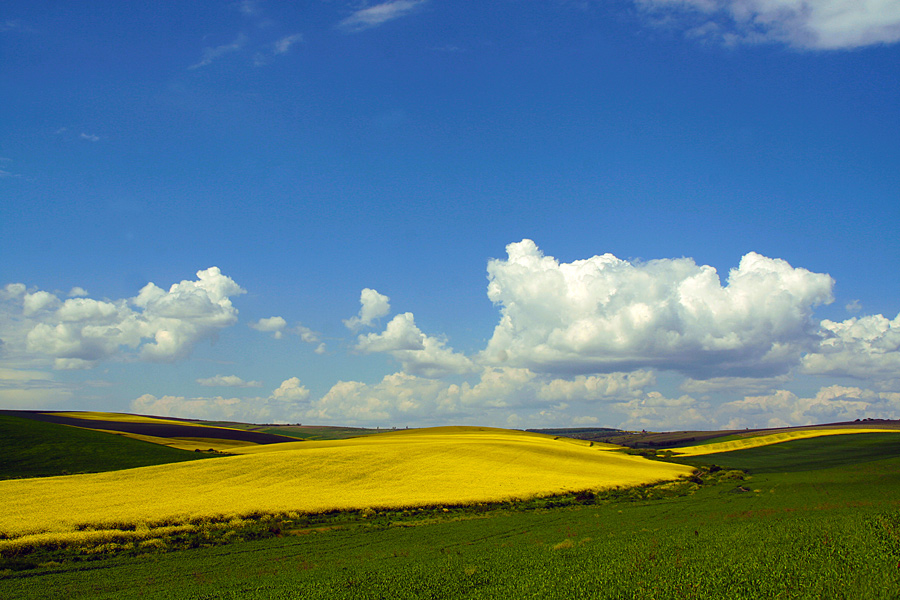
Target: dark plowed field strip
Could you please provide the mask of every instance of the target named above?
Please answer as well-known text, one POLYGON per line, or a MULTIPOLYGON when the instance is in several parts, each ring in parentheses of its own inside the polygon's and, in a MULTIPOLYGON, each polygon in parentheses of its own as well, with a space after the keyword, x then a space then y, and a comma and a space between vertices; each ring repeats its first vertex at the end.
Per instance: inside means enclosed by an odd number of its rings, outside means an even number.
POLYGON ((155 423, 144 423, 80 419, 58 415, 52 412, 24 411, 2 411, 11 416, 47 422, 108 431, 113 431, 168 438, 178 437, 183 438, 205 438, 244 441, 259 444, 269 444, 298 441, 297 439, 285 436, 258 432, 196 425, 187 425, 155 423))

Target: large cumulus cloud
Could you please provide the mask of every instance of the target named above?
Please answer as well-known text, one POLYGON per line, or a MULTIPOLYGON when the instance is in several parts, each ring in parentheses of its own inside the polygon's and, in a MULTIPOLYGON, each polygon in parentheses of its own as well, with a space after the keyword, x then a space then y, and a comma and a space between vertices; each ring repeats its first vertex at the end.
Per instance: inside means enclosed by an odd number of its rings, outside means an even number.
POLYGON ((714 267, 698 265, 690 258, 656 260, 634 264, 607 254, 565 264, 543 254, 532 240, 507 245, 508 258, 491 260, 488 265, 488 296, 501 310, 501 319, 481 357, 485 362, 530 368, 539 372, 574 374, 631 370, 642 367, 673 369, 698 378, 731 375, 764 375, 785 371, 799 362, 802 352, 816 341, 812 312, 815 306, 832 301, 833 278, 753 253, 745 255, 723 286, 714 267))
POLYGON ((426 335, 416 326, 413 314, 408 312, 395 316, 387 325, 384 332, 360 335, 355 348, 363 353, 388 352, 403 365, 404 371, 417 375, 434 378, 455 374, 464 374, 473 371, 474 365, 470 359, 446 346, 445 341, 436 337, 426 335))
POLYGON ((856 318, 852 318, 842 322, 827 320, 821 322, 821 342, 815 350, 804 357, 803 365, 805 372, 820 375, 847 376, 862 379, 870 379, 887 383, 893 380, 900 380, 900 315, 891 320, 879 314, 856 318))
POLYGON ((197 272, 197 279, 181 281, 165 290, 150 282, 134 298, 115 300, 98 300, 82 297, 70 298, 64 301, 46 291, 27 292, 22 284, 14 284, 5 288, 4 307, 11 325, 3 329, 4 341, 18 352, 52 359, 56 369, 90 368, 100 361, 123 355, 154 362, 170 362, 186 357, 199 341, 213 338, 217 332, 237 322, 237 311, 230 298, 245 292, 231 278, 224 275, 216 266, 197 272))

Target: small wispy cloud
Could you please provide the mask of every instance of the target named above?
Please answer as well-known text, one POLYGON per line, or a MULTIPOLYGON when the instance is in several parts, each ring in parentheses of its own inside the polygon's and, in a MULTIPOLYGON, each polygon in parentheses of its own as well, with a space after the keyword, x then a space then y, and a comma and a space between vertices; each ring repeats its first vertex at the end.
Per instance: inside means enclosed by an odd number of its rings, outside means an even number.
POLYGON ((303 35, 299 33, 283 37, 272 43, 267 45, 264 50, 256 52, 254 56, 254 66, 263 66, 269 64, 274 57, 287 54, 293 45, 303 41, 303 35))
POLYGON ((244 17, 253 22, 259 29, 267 28, 276 25, 275 21, 267 17, 263 8, 257 0, 242 0, 232 4, 231 7, 237 9, 244 17))
POLYGON ((303 40, 303 35, 299 33, 283 37, 274 43, 274 54, 278 55, 287 53, 293 45, 303 40))
POLYGON ((98 135, 84 133, 82 132, 79 137, 81 139, 93 142, 97 142, 101 139, 98 135))
POLYGON ((410 14, 428 0, 390 0, 380 4, 356 11, 338 24, 338 27, 350 32, 356 32, 379 26, 385 23, 410 14))
POLYGON ((20 20, 6 20, 0 23, 0 32, 4 32, 17 30, 22 31, 31 31, 28 27, 24 26, 20 20))
POLYGON ((315 343, 320 343, 321 339, 321 335, 317 332, 299 323, 291 332, 298 334, 303 342, 312 344, 315 343))
POLYGON ((237 3, 236 5, 239 11, 243 14, 247 16, 256 16, 260 14, 260 9, 257 2, 253 0, 243 0, 237 3))
POLYGON ((190 70, 200 68, 208 65, 222 57, 228 54, 239 51, 243 48, 247 40, 245 34, 239 34, 235 40, 229 44, 222 45, 214 47, 208 47, 204 48, 201 60, 187 68, 190 70))
MULTIPOLYGON (((0 168, 0 179, 9 178, 20 178, 23 176, 21 174, 12 172, 8 170, 0 168)), ((11 163, 12 161, 11 159, 4 157, 0 157, 0 165, 5 165, 11 163)))
POLYGON ((206 378, 202 378, 195 380, 201 385, 211 387, 261 387, 261 383, 257 381, 246 381, 239 377, 234 375, 215 375, 217 376, 206 378))

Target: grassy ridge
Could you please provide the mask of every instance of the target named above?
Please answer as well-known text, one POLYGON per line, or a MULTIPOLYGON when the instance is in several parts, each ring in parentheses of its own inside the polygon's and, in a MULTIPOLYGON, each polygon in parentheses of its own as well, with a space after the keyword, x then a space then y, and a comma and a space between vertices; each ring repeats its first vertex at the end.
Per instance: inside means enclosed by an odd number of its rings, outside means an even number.
POLYGON ((860 433, 849 435, 837 435, 824 438, 810 438, 740 450, 710 454, 694 457, 677 458, 678 462, 695 465, 714 464, 729 468, 746 470, 755 473, 785 473, 816 470, 857 465, 875 460, 900 456, 900 436, 896 433, 860 433))
MULTIPOLYGON (((339 598, 347 600, 377 598, 508 598, 589 599, 700 598, 755 599, 788 598, 884 599, 900 596, 900 513, 896 500, 900 495, 900 457, 885 458, 811 471, 756 474, 745 480, 723 479, 717 484, 703 486, 693 495, 653 501, 618 502, 544 510, 451 514, 415 522, 361 521, 354 527, 283 532, 281 537, 185 551, 49 565, 27 572, 8 572, 0 581, 0 597, 31 598, 166 598, 178 599, 231 598, 339 598)), ((817 439, 821 445, 845 445, 856 435, 817 439)), ((781 458, 770 454, 770 469, 781 458)), ((861 448, 870 442, 857 439, 861 448)))
POLYGON ((208 455, 170 448, 136 440, 113 434, 20 418, 0 414, 0 479, 40 477, 80 473, 93 473, 194 460, 208 455))
POLYGON ((868 433, 900 433, 897 429, 846 427, 830 427, 826 428, 809 428, 780 431, 763 435, 755 435, 734 439, 732 435, 721 439, 717 438, 711 440, 707 443, 689 446, 672 448, 668 449, 677 456, 696 456, 714 454, 765 446, 803 439, 823 437, 835 435, 854 435, 868 433))

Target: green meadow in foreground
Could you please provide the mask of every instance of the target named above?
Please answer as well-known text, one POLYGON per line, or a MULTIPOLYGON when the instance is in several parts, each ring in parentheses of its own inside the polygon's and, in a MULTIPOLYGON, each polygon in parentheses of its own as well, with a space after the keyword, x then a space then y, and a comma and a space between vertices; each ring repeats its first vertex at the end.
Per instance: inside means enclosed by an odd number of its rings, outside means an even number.
POLYGON ((120 548, 115 554, 70 555, 64 554, 7 558, 0 585, 0 598, 139 598, 205 599, 220 598, 582 598, 589 599, 656 598, 900 598, 900 459, 893 434, 860 434, 812 439, 702 457, 704 463, 746 467, 747 475, 726 469, 703 469, 688 494, 666 495, 657 486, 605 494, 462 509, 322 515, 311 520, 261 517, 257 529, 234 533, 226 545, 203 535, 154 549, 120 548), (803 457, 793 467, 784 456, 803 457))

